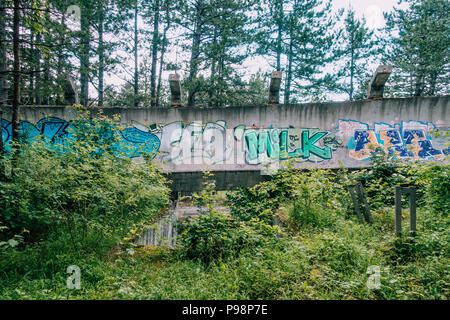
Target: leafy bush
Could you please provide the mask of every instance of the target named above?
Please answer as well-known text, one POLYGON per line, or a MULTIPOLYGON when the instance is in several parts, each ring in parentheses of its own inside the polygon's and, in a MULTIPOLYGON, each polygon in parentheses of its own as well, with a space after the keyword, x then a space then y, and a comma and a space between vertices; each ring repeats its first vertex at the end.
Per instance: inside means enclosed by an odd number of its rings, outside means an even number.
POLYGON ((274 214, 280 206, 286 204, 290 209, 291 222, 298 227, 306 224, 320 226, 332 224, 332 215, 347 213, 350 203, 348 193, 345 187, 345 183, 341 180, 343 174, 323 169, 304 171, 294 170, 291 165, 286 168, 278 171, 269 181, 263 182, 251 188, 242 189, 228 194, 228 204, 233 215, 244 222, 257 217, 267 223, 272 224, 274 214))
POLYGON ((297 229, 308 226, 316 228, 320 228, 327 227, 332 225, 336 215, 342 214, 346 212, 348 205, 346 201, 346 188, 336 181, 336 176, 330 170, 311 170, 297 175, 296 174, 294 195, 289 215, 291 221, 297 229))
POLYGON ((426 185, 426 202, 429 208, 435 213, 443 213, 444 217, 448 217, 448 213, 450 212, 450 165, 438 165, 434 164, 429 166, 424 167, 423 171, 423 175, 426 185))
POLYGON ((277 233, 277 228, 266 225, 257 220, 251 220, 248 222, 242 222, 235 219, 227 213, 212 210, 206 213, 201 213, 197 218, 189 218, 184 223, 182 227, 182 232, 178 241, 183 249, 183 255, 190 259, 199 260, 205 264, 209 264, 213 261, 222 260, 237 256, 242 250, 253 250, 270 240, 274 239, 277 233))
POLYGON ((284 170, 280 170, 273 176, 271 180, 260 183, 251 188, 241 188, 234 192, 229 192, 227 195, 227 204, 233 215, 242 221, 247 221, 253 218, 261 219, 267 223, 271 223, 273 219, 273 213, 283 200, 292 198, 293 185, 292 181, 294 176, 286 171, 284 170))
POLYGON ((212 175, 206 171, 204 174, 204 188, 200 194, 194 194, 194 198, 197 205, 201 208, 199 216, 194 218, 189 218, 180 224, 181 235, 177 241, 182 247, 182 255, 190 259, 198 260, 207 265, 214 261, 221 260, 225 260, 229 258, 238 256, 241 251, 248 250, 253 250, 264 244, 275 240, 278 233, 278 228, 269 225, 257 218, 251 218, 246 221, 241 221, 228 213, 217 210, 214 204, 215 184, 207 179, 212 175))
POLYGON ((379 150, 373 154, 372 161, 372 166, 368 169, 364 169, 352 172, 348 178, 352 181, 357 181, 361 182, 369 199, 370 206, 374 209, 392 206, 395 202, 395 186, 411 186, 416 187, 416 200, 419 205, 424 204, 425 198, 424 196, 426 187, 426 182, 423 178, 423 168, 429 164, 418 162, 412 162, 406 163, 390 157, 381 150, 379 150))
MULTIPOLYGON (((70 235, 72 245, 76 250, 89 235, 93 235, 98 244, 108 238, 119 239, 127 234, 132 228, 144 223, 163 206, 168 202, 168 189, 163 183, 167 180, 150 161, 135 165, 117 146, 119 142, 118 131, 113 119, 102 117, 94 119, 83 113, 71 123, 72 131, 63 144, 53 144, 43 139, 22 146, 20 155, 12 173, 5 181, 0 181, 0 223, 8 228, 2 232, 0 240, 8 239, 24 230, 28 231, 25 235, 25 240, 30 243, 47 239, 50 235, 66 233, 70 235)), ((11 166, 12 159, 5 159, 6 166, 11 166)))
POLYGON ((382 153, 378 152, 374 157, 373 166, 369 169, 358 170, 348 175, 350 180, 362 182, 368 197, 370 206, 374 209, 379 208, 393 206, 395 202, 395 186, 403 185, 416 187, 416 201, 419 207, 425 205, 436 212, 449 212, 450 208, 450 192, 449 165, 445 163, 431 163, 416 161, 418 162, 403 163, 397 160, 390 159, 382 153))

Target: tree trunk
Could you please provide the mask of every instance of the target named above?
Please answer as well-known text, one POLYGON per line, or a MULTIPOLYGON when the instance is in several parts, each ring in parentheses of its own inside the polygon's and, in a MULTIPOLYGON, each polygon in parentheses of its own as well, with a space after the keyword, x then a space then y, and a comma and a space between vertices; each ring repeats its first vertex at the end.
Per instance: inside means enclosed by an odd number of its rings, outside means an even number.
POLYGON ((283 10, 283 0, 278 0, 276 6, 277 4, 277 25, 278 29, 277 40, 277 67, 276 65, 277 71, 281 71, 281 63, 282 43, 282 32, 283 28, 282 24, 283 10))
POLYGON ((434 96, 436 93, 436 87, 438 75, 436 73, 432 73, 430 76, 430 86, 428 94, 430 96, 434 96))
POLYGON ((14 74, 13 79, 13 90, 12 113, 12 143, 19 143, 19 125, 20 91, 20 80, 21 76, 20 63, 20 29, 20 0, 14 0, 13 28, 13 69, 14 74))
MULTIPOLYGON (((44 88, 45 90, 43 93, 42 104, 47 105, 51 104, 50 103, 50 97, 48 88, 50 87, 50 59, 49 55, 45 55, 47 56, 44 56, 44 69, 43 82, 40 88, 44 88)), ((48 39, 44 42, 49 43, 48 39)))
POLYGON ((290 102, 290 94, 292 79, 292 68, 293 56, 291 55, 289 55, 288 60, 288 68, 286 78, 285 95, 284 100, 284 104, 289 104, 290 102))
POLYGON ((201 28, 202 24, 201 19, 201 14, 203 9, 202 6, 202 1, 198 1, 196 11, 196 21, 194 31, 192 38, 192 43, 190 63, 190 70, 188 78, 189 93, 188 94, 188 106, 195 106, 195 96, 198 89, 196 85, 193 84, 194 79, 197 77, 198 68, 199 64, 200 48, 201 38, 201 28))
POLYGON ((159 72, 157 89, 156 98, 156 103, 155 101, 156 106, 159 106, 160 102, 161 84, 161 79, 164 62, 164 56, 166 51, 167 43, 167 31, 169 30, 170 26, 170 21, 167 13, 167 23, 164 29, 163 36, 161 52, 160 61, 159 72))
POLYGON ((415 85, 414 92, 414 96, 418 97, 423 96, 425 87, 425 76, 427 68, 426 63, 425 63, 422 58, 419 63, 417 72, 416 73, 415 82, 414 87, 415 85))
MULTIPOLYGON (((35 39, 33 32, 33 28, 31 28, 30 33, 30 49, 28 57, 29 57, 29 69, 30 71, 35 70, 36 64, 35 58, 35 54, 36 48, 33 43, 35 39)), ((29 77, 29 91, 28 93, 29 99, 28 103, 32 105, 34 104, 35 99, 35 76, 34 72, 30 72, 29 77)))
POLYGON ((354 84, 353 85, 354 77, 354 51, 353 44, 352 42, 351 54, 351 58, 350 75, 350 87, 349 98, 351 102, 353 100, 354 84))
POLYGON ((290 93, 292 78, 292 74, 293 54, 293 34, 292 23, 289 31, 290 33, 289 51, 288 58, 288 68, 286 77, 285 94, 284 100, 284 104, 289 104, 290 102, 290 93))
POLYGON ((422 73, 420 71, 419 74, 416 78, 415 85, 415 90, 414 95, 415 97, 419 97, 422 96, 423 92, 424 84, 423 86, 424 78, 424 77, 422 73))
POLYGON ((12 131, 11 148, 12 166, 11 175, 14 176, 18 162, 19 152, 18 147, 20 136, 19 126, 20 92, 21 71, 20 64, 20 0, 14 0, 13 27, 13 89, 12 112, 12 131))
POLYGON ((104 51, 103 32, 104 16, 103 5, 101 1, 99 1, 99 18, 98 25, 99 43, 98 47, 99 67, 98 76, 99 80, 98 89, 98 106, 103 106, 104 94, 104 51))
MULTIPOLYGON (((65 40, 65 33, 63 30, 59 35, 59 44, 57 56, 57 71, 58 83, 60 87, 59 93, 57 99, 59 104, 64 104, 65 102, 64 96, 66 84, 66 75, 64 74, 63 65, 64 61, 63 60, 63 48, 65 40)), ((61 24, 65 30, 65 15, 66 14, 62 13, 61 22, 61 24)))
POLYGON ((81 14, 81 43, 80 66, 80 85, 81 89, 80 96, 80 103, 85 106, 89 105, 88 104, 89 82, 89 70, 90 38, 89 23, 89 19, 88 8, 84 7, 81 14))
POLYGON ((8 98, 7 77, 6 73, 7 69, 7 64, 6 45, 4 41, 6 41, 6 9, 1 9, 6 7, 6 0, 0 0, 0 40, 2 44, 0 47, 0 105, 6 105, 8 98))
POLYGON ((226 38, 222 37, 220 46, 221 48, 221 53, 219 56, 218 67, 219 69, 217 82, 219 85, 217 92, 217 97, 215 102, 215 106, 219 108, 219 105, 223 105, 226 103, 226 99, 224 99, 224 88, 225 66, 225 60, 224 58, 226 53, 225 52, 225 48, 226 38))
POLYGON ((138 0, 136 0, 135 4, 134 21, 134 64, 135 62, 134 69, 134 105, 136 108, 139 104, 138 97, 139 86, 138 85, 138 31, 137 27, 138 11, 138 0))
MULTIPOLYGON (((214 91, 217 94, 215 86, 216 80, 216 70, 217 58, 218 54, 215 51, 217 47, 217 29, 218 28, 214 27, 213 40, 212 39, 213 46, 212 46, 214 51, 212 55, 211 66, 210 86, 208 90, 209 100, 208 106, 214 106, 214 91)), ((217 103, 217 98, 216 101, 217 103)))
POLYGON ((39 69, 40 71, 40 65, 41 55, 39 45, 41 41, 41 33, 36 34, 36 45, 37 43, 35 54, 35 67, 36 75, 35 82, 36 80, 35 89, 35 103, 38 105, 42 104, 41 103, 41 96, 40 92, 41 88, 40 79, 40 74, 39 69))
POLYGON ((155 0, 154 9, 154 25, 152 45, 152 54, 151 77, 151 105, 153 108, 156 104, 156 72, 157 56, 159 40, 159 24, 160 8, 160 4, 159 0, 155 0))

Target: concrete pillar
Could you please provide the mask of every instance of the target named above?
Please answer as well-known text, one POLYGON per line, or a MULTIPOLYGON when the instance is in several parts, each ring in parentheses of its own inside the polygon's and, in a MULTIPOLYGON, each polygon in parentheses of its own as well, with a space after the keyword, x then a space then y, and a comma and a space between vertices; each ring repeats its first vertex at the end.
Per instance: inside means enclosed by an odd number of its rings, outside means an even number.
POLYGON ((181 106, 181 93, 180 76, 177 74, 170 74, 169 77, 170 88, 171 94, 171 105, 172 107, 176 107, 181 106))
POLYGON ((392 71, 393 66, 387 65, 380 65, 376 70, 372 79, 369 85, 368 94, 367 98, 370 99, 383 98, 384 87, 392 71))
POLYGON ((273 72, 272 72, 269 90, 269 97, 268 104, 279 104, 279 95, 282 73, 281 71, 275 71, 273 72))

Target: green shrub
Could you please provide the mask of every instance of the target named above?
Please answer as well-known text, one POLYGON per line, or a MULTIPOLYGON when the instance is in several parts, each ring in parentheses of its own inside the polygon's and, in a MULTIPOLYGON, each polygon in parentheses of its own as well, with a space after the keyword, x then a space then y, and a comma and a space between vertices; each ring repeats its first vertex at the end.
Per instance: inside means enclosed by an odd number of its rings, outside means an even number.
MULTIPOLYGON (((8 227, 0 235, 0 240, 6 240, 26 230, 25 239, 28 244, 47 239, 53 234, 67 233, 75 250, 82 246, 82 242, 92 233, 97 239, 97 243, 112 238, 119 240, 133 228, 145 223, 162 207, 168 203, 168 189, 165 185, 166 179, 150 160, 140 164, 135 164, 118 149, 118 131, 114 120, 103 117, 92 119, 85 114, 80 114, 79 118, 71 123, 71 136, 61 145, 50 144, 43 139, 22 146, 20 155, 11 175, 4 181, 0 181, 0 224, 8 227)), ((11 166, 11 159, 5 159, 6 166, 11 166)))
POLYGON ((270 226, 260 219, 253 217, 249 217, 243 221, 234 216, 216 209, 215 186, 215 182, 211 179, 212 174, 208 172, 204 172, 204 179, 202 192, 193 194, 194 202, 200 209, 198 217, 190 218, 179 224, 178 228, 181 232, 180 236, 176 242, 182 246, 181 255, 190 259, 198 260, 207 265, 215 261, 225 260, 229 258, 238 256, 241 251, 248 250, 253 250, 264 244, 274 241, 279 231, 277 227, 270 226))
POLYGON ((291 163, 285 168, 281 169, 267 181, 258 184, 251 188, 242 188, 237 191, 228 193, 227 197, 228 199, 227 203, 233 215, 242 221, 246 221, 252 218, 258 218, 268 223, 272 223, 275 211, 284 203, 295 202, 299 211, 308 210, 317 204, 320 206, 331 207, 339 211, 346 211, 348 206, 346 197, 341 196, 347 190, 336 180, 340 177, 330 170, 312 170, 306 171, 294 170, 291 163))
POLYGON ((318 170, 298 171, 289 166, 285 169, 279 170, 269 181, 263 182, 251 188, 242 189, 228 194, 228 204, 233 215, 242 221, 247 221, 253 218, 258 218, 271 225, 275 213, 282 204, 289 207, 291 221, 297 228, 307 225, 321 227, 332 225, 334 215, 347 213, 350 203, 349 196, 345 184, 342 180, 342 173, 322 169, 318 170))
POLYGON ((277 179, 283 175, 277 175, 273 180, 260 183, 251 188, 241 188, 234 192, 229 192, 227 195, 227 204, 234 216, 242 221, 247 221, 253 218, 259 218, 267 223, 271 223, 273 218, 273 213, 280 204, 280 201, 285 198, 290 198, 289 184, 286 184, 284 179, 277 179))
POLYGON ((424 178, 426 182, 426 203, 429 208, 435 213, 443 213, 444 217, 448 217, 448 213, 450 212, 450 165, 435 165, 426 166, 423 171, 424 178))
POLYGON ((327 170, 313 170, 296 176, 295 183, 294 197, 289 214, 290 221, 299 229, 303 227, 308 227, 319 228, 328 227, 332 225, 336 215, 345 213, 347 209, 347 204, 345 200, 346 196, 346 190, 342 185, 336 182, 336 176, 327 170))
POLYGON ((299 230, 305 227, 310 227, 314 228, 319 229, 332 226, 334 222, 334 212, 324 209, 320 204, 316 204, 307 208, 302 205, 298 205, 294 204, 289 209, 289 217, 291 221, 295 226, 297 230, 299 230))
POLYGON ((275 239, 279 228, 270 226, 256 219, 245 222, 239 221, 227 213, 218 211, 212 209, 207 212, 203 212, 197 217, 193 218, 189 218, 181 224, 181 230, 183 230, 177 242, 183 248, 182 255, 190 259, 198 260, 205 264, 209 264, 213 261, 222 260, 237 256, 242 250, 254 250, 260 246, 275 239))
POLYGON ((403 185, 404 186, 412 186, 416 187, 416 200, 418 205, 423 205, 425 201, 426 182, 423 178, 423 172, 424 166, 428 166, 428 163, 418 162, 411 162, 407 163, 390 157, 380 150, 372 156, 372 166, 368 169, 359 170, 349 174, 349 179, 354 182, 358 181, 362 183, 368 198, 371 208, 375 209, 394 205, 395 201, 395 186, 403 185))

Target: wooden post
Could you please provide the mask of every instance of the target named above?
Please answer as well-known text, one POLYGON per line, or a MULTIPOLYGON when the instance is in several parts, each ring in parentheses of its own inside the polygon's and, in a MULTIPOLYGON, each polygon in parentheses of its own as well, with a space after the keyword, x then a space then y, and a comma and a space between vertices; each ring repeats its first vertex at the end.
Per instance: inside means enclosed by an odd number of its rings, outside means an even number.
POLYGON ((363 218, 361 214, 360 204, 361 202, 364 206, 364 212, 363 210, 364 219, 367 223, 372 224, 373 220, 370 212, 370 208, 362 185, 360 181, 354 185, 352 185, 348 186, 350 194, 352 198, 355 208, 356 213, 361 223, 363 223, 363 218))
POLYGON ((402 210, 401 203, 401 195, 404 194, 408 195, 409 199, 410 213, 410 231, 413 236, 415 236, 417 231, 416 222, 416 187, 405 187, 395 186, 395 216, 396 236, 401 237, 402 230, 401 229, 401 218, 402 220, 401 214, 402 210))
POLYGON ((359 203, 357 197, 356 186, 354 185, 349 185, 348 188, 349 188, 349 192, 350 194, 355 208, 356 214, 360 222, 360 223, 364 223, 363 218, 361 214, 360 209, 359 203))
POLYGON ((364 205, 364 215, 366 222, 371 224, 373 223, 373 219, 370 212, 370 208, 368 203, 367 200, 365 192, 361 183, 360 181, 357 185, 357 189, 359 194, 359 198, 361 202, 362 201, 364 205))
POLYGON ((402 229, 401 224, 402 216, 401 197, 401 187, 397 186, 395 188, 395 233, 397 237, 401 237, 402 229))
POLYGON ((416 234, 416 190, 413 186, 412 188, 411 186, 409 195, 410 205, 410 230, 413 236, 417 235, 416 234))
POLYGON ((279 104, 279 95, 280 87, 281 83, 282 73, 281 71, 274 71, 272 73, 269 90, 269 99, 268 104, 279 104))

